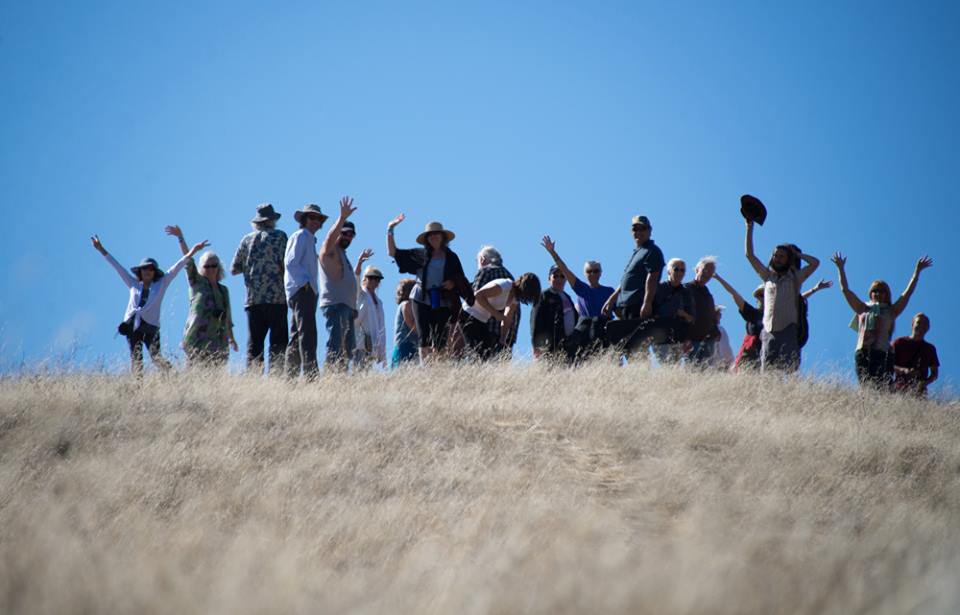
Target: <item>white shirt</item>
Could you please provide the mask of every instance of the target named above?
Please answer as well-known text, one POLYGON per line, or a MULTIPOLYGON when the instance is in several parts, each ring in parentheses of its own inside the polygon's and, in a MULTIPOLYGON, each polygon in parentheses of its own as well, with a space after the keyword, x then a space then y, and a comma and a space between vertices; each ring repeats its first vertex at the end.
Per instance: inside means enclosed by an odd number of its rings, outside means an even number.
POLYGON ((357 340, 357 348, 364 349, 364 336, 369 335, 372 341, 372 354, 376 361, 386 361, 386 337, 383 301, 378 297, 374 303, 373 293, 361 287, 358 294, 358 314, 355 328, 357 340))
MULTIPOLYGON (((500 278, 489 282, 476 292, 478 293, 484 290, 498 286, 501 290, 500 294, 488 300, 494 309, 501 311, 505 310, 513 283, 510 279, 504 278, 500 278)), ((479 302, 475 302, 471 307, 463 300, 463 309, 469 314, 481 322, 487 322, 492 316, 479 302)), ((514 298, 511 304, 516 302, 514 298)))
POLYGON ((160 327, 160 315, 162 299, 167 288, 177 274, 186 264, 188 257, 184 256, 171 267, 164 276, 150 284, 147 301, 143 307, 139 307, 143 287, 143 283, 119 263, 110 253, 103 255, 108 262, 118 273, 130 291, 130 296, 123 320, 126 321, 134 317, 134 330, 140 327, 141 320, 156 327, 160 327))
POLYGON ((712 362, 719 367, 728 368, 732 366, 734 359, 729 337, 726 331, 722 326, 718 326, 720 337, 716 342, 714 348, 714 353, 712 358, 712 362))

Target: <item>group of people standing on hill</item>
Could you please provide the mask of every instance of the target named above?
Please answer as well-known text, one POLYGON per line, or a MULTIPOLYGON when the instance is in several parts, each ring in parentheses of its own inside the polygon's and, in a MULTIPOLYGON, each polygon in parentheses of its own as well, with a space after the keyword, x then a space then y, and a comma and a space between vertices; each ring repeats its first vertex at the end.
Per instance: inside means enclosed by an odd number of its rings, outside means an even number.
MULTIPOLYGON (((405 220, 402 213, 387 224, 386 247, 401 274, 411 274, 397 285, 393 365, 446 358, 486 361, 509 353, 516 340, 522 305, 530 305, 531 341, 536 359, 573 364, 608 350, 629 360, 653 353, 661 363, 683 363, 704 368, 797 371, 807 337, 807 299, 832 284, 824 279, 805 292, 801 289, 820 263, 793 243, 777 246, 766 264, 754 254, 754 224, 763 224, 767 210, 757 198, 743 195, 741 211, 746 223, 745 256, 762 282, 752 294, 756 304, 751 304, 717 273, 716 259, 707 255, 696 263, 692 280, 684 284, 686 261, 674 257, 668 261, 651 237, 653 227, 646 215, 630 218, 634 248, 616 288, 601 284, 602 264, 587 260, 580 278, 559 255, 555 240, 545 235, 540 243, 553 260, 544 289, 537 275, 529 271, 515 278, 504 266, 499 251, 487 245, 477 255, 477 274, 469 281, 459 256, 449 247, 456 235, 438 222, 430 222, 416 238, 417 248, 398 248, 394 230, 405 220), (735 356, 721 322, 723 306, 717 306, 707 284, 714 278, 729 293, 745 323, 746 333, 735 356)), ((384 277, 378 268, 364 265, 374 253, 363 249, 353 266, 347 252, 356 236, 353 199, 342 198, 337 217, 318 245, 318 234, 329 218, 316 204, 309 204, 292 214, 299 227, 290 237, 276 226, 281 215, 269 204, 260 205, 234 256, 229 272, 244 276, 248 327, 247 370, 261 374, 267 354, 268 372, 312 378, 319 374, 317 311, 322 315, 327 335, 325 369, 343 372, 387 364, 385 310, 377 289, 384 277)), ((96 235, 91 241, 120 275, 131 293, 119 332, 128 339, 133 372, 142 372, 144 345, 159 369, 171 367, 160 352, 160 306, 166 289, 182 268, 187 270, 190 307, 182 343, 189 365, 225 366, 231 349, 237 350, 224 267, 217 253, 206 251, 195 265, 193 257, 209 245, 205 240, 189 248, 179 225, 165 228, 177 239, 183 256, 165 273, 151 257, 126 271, 107 251, 96 235)), ((912 335, 891 341, 895 319, 905 310, 922 270, 933 264, 927 256, 920 259, 904 293, 893 303, 887 283, 874 281, 864 302, 848 287, 845 271, 846 258, 838 252, 833 257, 842 293, 856 316, 851 324, 859 333, 854 362, 862 384, 923 393, 938 376, 936 349, 924 339, 930 321, 922 312, 914 317, 912 335)))

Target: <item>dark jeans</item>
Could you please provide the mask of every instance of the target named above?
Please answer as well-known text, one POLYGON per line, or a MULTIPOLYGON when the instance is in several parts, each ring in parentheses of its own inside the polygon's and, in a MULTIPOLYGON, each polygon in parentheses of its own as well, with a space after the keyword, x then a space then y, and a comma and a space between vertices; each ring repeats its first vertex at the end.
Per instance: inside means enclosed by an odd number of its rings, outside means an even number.
POLYGON ((127 337, 131 358, 131 371, 139 376, 143 370, 143 346, 146 346, 154 364, 163 371, 168 371, 172 365, 161 355, 159 327, 141 321, 139 328, 127 337))
POLYGON ((355 326, 356 310, 344 304, 325 305, 321 309, 325 319, 325 325, 327 336, 325 364, 329 367, 334 367, 345 371, 356 348, 355 326))
POLYGON ((606 333, 606 326, 610 319, 602 317, 581 317, 578 322, 574 334, 576 336, 577 350, 577 361, 585 360, 601 352, 609 346, 606 333))
POLYGON ((650 343, 657 344, 663 343, 666 337, 666 331, 655 319, 650 318, 646 319, 626 319, 610 321, 606 327, 609 344, 618 347, 627 358, 633 356, 646 356, 650 343))
POLYGON ((487 323, 483 322, 471 316, 466 316, 462 322, 462 330, 467 344, 478 356, 482 360, 488 360, 494 356, 501 348, 499 341, 499 336, 493 334, 490 329, 487 323))
POLYGON ((247 366, 249 371, 254 371, 258 374, 262 373, 264 360, 264 344, 268 331, 270 336, 268 373, 279 374, 283 373, 284 354, 288 341, 287 324, 287 306, 282 304, 259 304, 246 307, 248 323, 247 366))
POLYGON ((688 364, 695 366, 707 367, 714 353, 716 340, 700 340, 698 341, 693 341, 691 349, 686 356, 688 364))
POLYGON ((317 376, 319 371, 316 357, 317 345, 317 335, 316 312, 318 296, 309 285, 305 285, 294 294, 289 300, 289 305, 291 309, 291 323, 290 336, 285 356, 287 375, 293 379, 298 376, 302 370, 305 377, 312 378, 317 376))
POLYGON ((880 390, 888 391, 892 389, 893 379, 893 354, 888 352, 866 349, 858 349, 855 354, 855 368, 858 379, 862 387, 867 387, 871 386, 880 390))

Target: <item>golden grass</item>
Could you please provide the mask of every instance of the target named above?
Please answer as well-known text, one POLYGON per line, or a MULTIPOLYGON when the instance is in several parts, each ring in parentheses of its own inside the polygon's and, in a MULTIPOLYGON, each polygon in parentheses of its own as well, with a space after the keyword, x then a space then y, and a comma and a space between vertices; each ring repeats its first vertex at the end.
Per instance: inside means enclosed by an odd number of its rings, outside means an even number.
POLYGON ((301 612, 512 613, 624 612, 637 613, 950 613, 960 611, 960 405, 862 394, 817 382, 596 364, 575 370, 526 367, 434 368, 350 377, 327 376, 311 384, 222 376, 148 376, 144 381, 97 375, 22 377, 0 381, 0 613, 230 613, 301 612))

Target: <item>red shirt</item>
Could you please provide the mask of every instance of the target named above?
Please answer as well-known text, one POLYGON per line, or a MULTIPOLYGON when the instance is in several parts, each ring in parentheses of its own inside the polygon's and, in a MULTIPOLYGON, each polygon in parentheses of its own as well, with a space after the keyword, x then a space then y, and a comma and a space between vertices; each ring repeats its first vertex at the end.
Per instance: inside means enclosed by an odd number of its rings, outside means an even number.
POLYGON ((909 337, 900 337, 893 342, 894 366, 899 367, 915 368, 919 370, 917 375, 896 374, 895 386, 898 391, 909 388, 917 388, 922 391, 925 387, 922 383, 929 375, 931 367, 939 367, 939 362, 935 346, 923 340, 916 340, 909 337))

